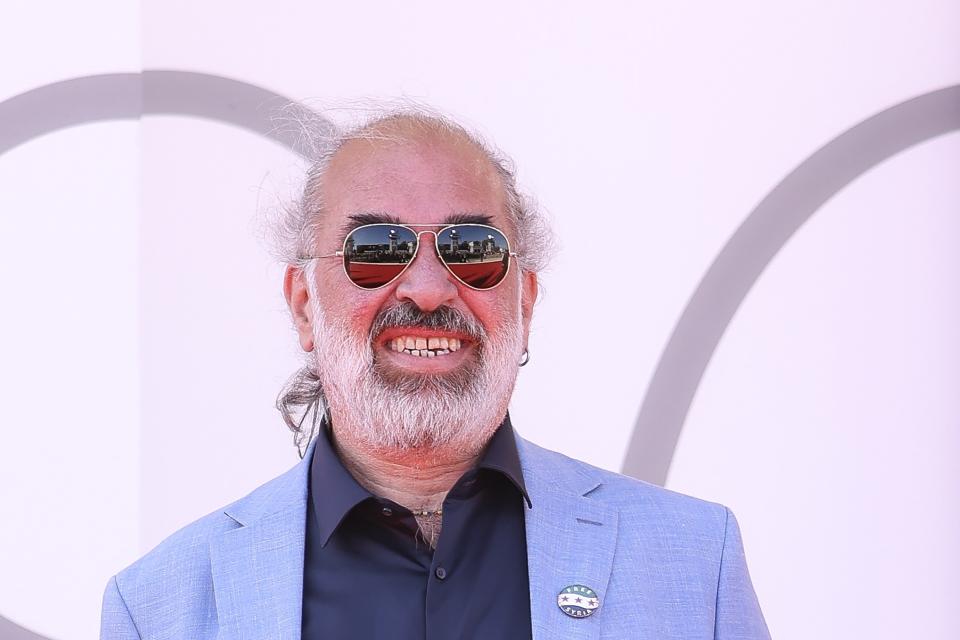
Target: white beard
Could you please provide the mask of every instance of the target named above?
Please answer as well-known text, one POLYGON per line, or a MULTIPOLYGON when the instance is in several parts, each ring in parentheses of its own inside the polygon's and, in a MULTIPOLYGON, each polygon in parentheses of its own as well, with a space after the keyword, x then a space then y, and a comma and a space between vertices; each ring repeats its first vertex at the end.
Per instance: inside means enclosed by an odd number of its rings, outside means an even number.
POLYGON ((458 450, 470 455, 477 455, 504 417, 516 379, 523 340, 522 324, 519 316, 502 323, 495 336, 482 335, 474 345, 473 362, 465 362, 458 371, 445 375, 417 376, 386 370, 375 358, 371 336, 354 334, 345 320, 328 318, 322 311, 316 295, 310 295, 314 321, 314 364, 337 430, 346 429, 351 440, 374 449, 400 451, 423 447, 458 450))

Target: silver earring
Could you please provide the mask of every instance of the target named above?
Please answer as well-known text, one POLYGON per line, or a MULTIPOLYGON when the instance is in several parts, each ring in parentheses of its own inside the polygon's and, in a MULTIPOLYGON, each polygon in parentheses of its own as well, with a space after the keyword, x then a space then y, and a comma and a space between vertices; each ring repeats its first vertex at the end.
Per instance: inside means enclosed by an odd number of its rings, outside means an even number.
POLYGON ((529 350, 525 349, 522 355, 518 366, 521 367, 525 366, 530 360, 529 350))

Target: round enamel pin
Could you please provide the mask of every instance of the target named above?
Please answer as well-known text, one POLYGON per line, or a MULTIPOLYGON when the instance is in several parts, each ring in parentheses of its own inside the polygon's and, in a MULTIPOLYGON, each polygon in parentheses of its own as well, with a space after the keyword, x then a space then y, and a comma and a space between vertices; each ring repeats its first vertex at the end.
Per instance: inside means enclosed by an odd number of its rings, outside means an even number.
POLYGON ((594 613, 599 606, 599 598, 594 590, 588 587, 578 584, 565 587, 558 595, 557 600, 558 607, 567 615, 576 618, 583 618, 588 617, 594 613))

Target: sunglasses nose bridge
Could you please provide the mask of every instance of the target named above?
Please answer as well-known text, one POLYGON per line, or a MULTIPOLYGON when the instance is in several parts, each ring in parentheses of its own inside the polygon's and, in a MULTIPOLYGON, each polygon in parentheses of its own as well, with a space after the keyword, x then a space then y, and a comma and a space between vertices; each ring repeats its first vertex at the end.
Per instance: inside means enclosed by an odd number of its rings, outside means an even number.
POLYGON ((433 260, 422 256, 420 236, 425 233, 433 234, 436 239, 437 233, 433 231, 417 231, 417 252, 399 277, 395 295, 400 299, 411 301, 424 311, 432 311, 443 304, 451 304, 458 295, 458 290, 452 273, 440 257, 436 247, 436 241, 432 243, 433 260))
POLYGON ((422 234, 431 234, 434 236, 434 240, 432 244, 434 252, 438 260, 442 263, 437 246, 438 240, 438 232, 429 230, 425 230, 421 231, 413 231, 416 237, 417 247, 417 252, 415 258, 420 256, 420 249, 422 245, 421 238, 422 234))

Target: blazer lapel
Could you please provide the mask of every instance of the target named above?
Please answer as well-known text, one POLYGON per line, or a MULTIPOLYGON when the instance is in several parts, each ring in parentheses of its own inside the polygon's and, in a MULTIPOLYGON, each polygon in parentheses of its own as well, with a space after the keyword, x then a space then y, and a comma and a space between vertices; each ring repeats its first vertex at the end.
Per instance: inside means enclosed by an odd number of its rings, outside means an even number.
POLYGON ((612 569, 618 526, 618 511, 588 495, 603 483, 584 467, 518 438, 525 483, 533 506, 526 511, 526 529, 533 640, 584 640, 598 638, 603 621, 603 602, 612 569), (566 615, 558 606, 557 599, 563 589, 572 585, 587 586, 598 594, 601 606, 589 617, 576 618, 566 615))
POLYGON ((237 522, 238 527, 222 534, 210 541, 211 566, 219 627, 219 639, 258 638, 300 640, 307 489, 309 465, 313 451, 312 443, 301 462, 294 468, 226 509, 224 513, 237 522))

